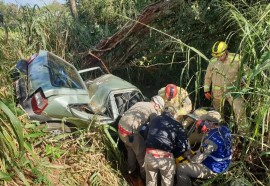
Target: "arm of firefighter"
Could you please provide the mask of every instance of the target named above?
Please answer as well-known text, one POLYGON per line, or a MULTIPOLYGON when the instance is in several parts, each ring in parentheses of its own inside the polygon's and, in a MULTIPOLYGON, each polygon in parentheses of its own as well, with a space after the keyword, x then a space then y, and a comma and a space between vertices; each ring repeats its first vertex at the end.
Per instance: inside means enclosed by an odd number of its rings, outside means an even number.
POLYGON ((213 62, 210 62, 207 68, 204 80, 204 92, 209 92, 210 90, 210 86, 212 82, 212 73, 213 75, 212 68, 213 62))
POLYGON ((194 163, 200 163, 205 159, 213 152, 217 149, 217 145, 212 141, 211 140, 207 140, 203 143, 207 144, 205 146, 201 146, 199 150, 197 151, 196 152, 196 153, 190 161, 194 163))
POLYGON ((185 163, 189 162, 191 158, 195 155, 195 152, 190 149, 186 151, 183 155, 176 158, 175 161, 176 165, 180 163, 185 163))

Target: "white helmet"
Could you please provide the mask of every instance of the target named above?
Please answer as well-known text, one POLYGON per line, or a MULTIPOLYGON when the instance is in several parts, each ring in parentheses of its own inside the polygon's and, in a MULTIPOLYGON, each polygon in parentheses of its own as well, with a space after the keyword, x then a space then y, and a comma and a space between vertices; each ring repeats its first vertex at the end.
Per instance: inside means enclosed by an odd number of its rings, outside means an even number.
POLYGON ((208 113, 203 115, 200 117, 202 120, 206 120, 218 123, 221 121, 221 114, 219 112, 212 110, 214 111, 208 111, 208 113))
POLYGON ((162 97, 157 95, 155 96, 154 96, 150 99, 153 101, 157 104, 159 105, 160 109, 163 109, 165 104, 165 103, 162 97))

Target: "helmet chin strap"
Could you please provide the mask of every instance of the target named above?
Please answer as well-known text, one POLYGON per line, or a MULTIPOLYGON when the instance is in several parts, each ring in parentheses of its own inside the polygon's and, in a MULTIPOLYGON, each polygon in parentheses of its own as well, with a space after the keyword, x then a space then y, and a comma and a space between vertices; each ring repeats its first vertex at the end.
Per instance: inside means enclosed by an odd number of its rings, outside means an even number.
POLYGON ((161 110, 160 106, 156 103, 154 101, 154 106, 155 110, 159 113, 158 114, 162 111, 161 110))

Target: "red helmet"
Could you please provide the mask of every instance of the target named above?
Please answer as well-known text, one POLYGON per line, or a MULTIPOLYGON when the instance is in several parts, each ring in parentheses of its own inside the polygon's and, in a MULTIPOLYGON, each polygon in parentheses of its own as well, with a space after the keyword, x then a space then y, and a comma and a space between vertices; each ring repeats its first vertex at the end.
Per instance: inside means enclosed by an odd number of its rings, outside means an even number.
POLYGON ((195 128, 196 127, 198 133, 206 133, 209 129, 208 122, 204 120, 200 119, 196 122, 195 128))
POLYGON ((175 97, 176 97, 177 93, 178 89, 177 91, 177 86, 173 84, 168 84, 165 89, 165 95, 167 99, 171 99, 175 97))

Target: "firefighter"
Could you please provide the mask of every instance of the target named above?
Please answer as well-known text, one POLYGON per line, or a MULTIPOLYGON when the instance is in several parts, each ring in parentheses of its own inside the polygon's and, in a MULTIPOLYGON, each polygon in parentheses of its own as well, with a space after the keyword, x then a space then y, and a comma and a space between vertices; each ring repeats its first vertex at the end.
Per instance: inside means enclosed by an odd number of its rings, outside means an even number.
MULTIPOLYGON (((228 46, 225 42, 221 41, 217 41, 212 48, 212 54, 213 58, 211 59, 206 71, 204 82, 204 90, 205 98, 209 100, 213 99, 212 100, 212 104, 215 110, 219 112, 223 115, 224 103, 226 99, 232 107, 239 132, 244 132, 247 127, 245 126, 246 122, 246 109, 244 100, 242 96, 232 97, 230 90, 231 89, 237 86, 237 81, 239 77, 241 65, 240 54, 230 53, 227 51, 228 46)), ((244 78, 240 79, 244 82, 244 78)))
POLYGON ((177 112, 177 121, 182 121, 184 115, 185 115, 191 112, 192 108, 192 103, 189 97, 188 92, 184 89, 173 84, 168 84, 167 86, 162 88, 158 91, 158 95, 159 95, 164 99, 165 103, 165 107, 168 106, 172 106, 176 108, 177 112))
POLYGON ((159 116, 150 121, 149 125, 149 131, 145 142, 146 144, 145 166, 146 176, 146 186, 157 186, 157 178, 158 172, 160 172, 161 178, 161 186, 169 186, 174 184, 175 164, 174 156, 175 158, 183 154, 188 148, 188 143, 186 134, 182 124, 175 120, 176 114, 177 112, 175 108, 171 106, 165 108, 163 113, 159 116))
MULTIPOLYGON (((197 133, 196 130, 193 129, 193 131, 191 131, 189 136, 188 137, 190 145, 192 149, 198 147, 200 145, 203 134, 201 133, 197 133)), ((217 112, 212 109, 214 108, 208 107, 201 107, 203 108, 199 108, 193 111, 192 114, 193 116, 199 119, 202 117, 209 115, 211 115, 214 111, 214 113, 217 112)), ((184 128, 188 130, 192 130, 193 125, 195 122, 194 118, 188 117, 183 121, 183 124, 184 128)), ((219 119, 218 117, 218 120, 221 120, 221 115, 219 119)))
POLYGON ((139 127, 144 124, 151 120, 158 115, 159 115, 164 106, 164 100, 159 96, 152 97, 150 102, 138 102, 126 111, 121 118, 118 125, 118 133, 120 138, 123 142, 127 150, 128 166, 128 170, 129 174, 133 175, 136 169, 136 159, 140 167, 140 172, 142 179, 145 179, 144 161, 145 153, 145 144, 144 139, 139 133, 139 127))
POLYGON ((201 117, 201 119, 196 122, 196 126, 197 132, 204 134, 200 148, 196 151, 194 156, 188 158, 190 162, 186 163, 179 163, 176 168, 177 184, 179 186, 192 186, 191 178, 197 178, 208 179, 213 177, 226 171, 231 163, 232 155, 232 150, 231 135, 230 131, 228 127, 224 125, 219 125, 219 118, 222 118, 218 112, 212 112, 211 114, 205 115, 201 117))

